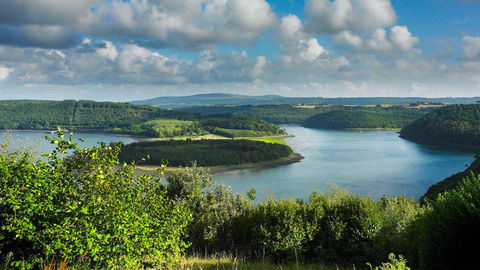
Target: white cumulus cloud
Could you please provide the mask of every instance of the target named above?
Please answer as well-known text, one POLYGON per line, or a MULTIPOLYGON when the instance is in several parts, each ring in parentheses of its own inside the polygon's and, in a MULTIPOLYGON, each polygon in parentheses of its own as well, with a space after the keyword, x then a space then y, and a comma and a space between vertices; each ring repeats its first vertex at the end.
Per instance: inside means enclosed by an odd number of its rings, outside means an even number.
POLYGON ((307 40, 301 40, 299 45, 300 51, 300 56, 304 59, 308 61, 313 61, 317 59, 320 55, 329 53, 320 45, 319 45, 318 41, 315 37, 307 40))
POLYGON ((343 31, 337 34, 333 37, 334 41, 338 44, 347 44, 354 47, 361 47, 363 43, 362 38, 356 35, 355 35, 348 31, 343 31))
POLYGON ((301 21, 296 15, 290 14, 289 15, 282 17, 278 30, 280 39, 289 40, 298 39, 302 38, 304 34, 303 31, 303 26, 301 21))
POLYGON ((389 26, 394 24, 396 20, 396 14, 389 0, 308 0, 305 7, 305 23, 307 31, 317 34, 336 33, 343 31, 361 32, 389 26))
POLYGON ((389 37, 393 45, 400 49, 404 51, 408 51, 412 49, 415 44, 419 41, 419 39, 411 34, 406 26, 395 26, 390 29, 389 37))

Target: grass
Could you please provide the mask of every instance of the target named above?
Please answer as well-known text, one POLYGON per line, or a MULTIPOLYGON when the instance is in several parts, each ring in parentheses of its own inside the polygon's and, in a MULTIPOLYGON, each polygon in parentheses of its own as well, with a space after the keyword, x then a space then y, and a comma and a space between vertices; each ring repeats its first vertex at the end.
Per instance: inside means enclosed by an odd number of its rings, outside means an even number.
MULTIPOLYGON (((234 139, 241 139, 259 141, 267 143, 273 143, 285 145, 287 143, 281 139, 292 136, 290 135, 282 135, 280 136, 275 136, 253 137, 240 137, 234 139)), ((167 140, 171 139, 178 140, 185 140, 189 138, 193 140, 204 139, 230 139, 232 138, 223 137, 218 135, 212 134, 206 134, 208 135, 196 136, 195 137, 189 136, 179 136, 171 138, 167 138, 167 140)), ((157 174, 157 170, 160 166, 150 165, 137 165, 135 169, 136 173, 141 174, 145 173, 146 174, 157 174)), ((177 167, 167 167, 166 173, 182 169, 183 168, 177 167)), ((154 140, 166 140, 161 138, 155 138, 154 140)), ((223 165, 218 167, 224 167, 223 165)), ((213 168, 215 167, 210 167, 213 168)))
MULTIPOLYGON (((193 136, 178 136, 170 138, 155 138, 151 139, 152 141, 163 140, 183 140, 190 139, 194 140, 207 139, 227 139, 229 140, 233 138, 230 138, 214 134, 205 134, 207 135, 193 136)), ((287 137, 291 137, 288 135, 284 135, 280 136, 273 136, 251 137, 237 137, 233 139, 238 139, 251 140, 260 141, 268 143, 286 144, 282 139, 287 137)))
POLYGON ((182 263, 181 270, 249 270, 253 269, 258 270, 300 270, 298 269, 307 270, 331 270, 354 269, 353 267, 343 268, 335 265, 317 264, 294 263, 290 264, 275 264, 265 261, 252 262, 241 259, 225 257, 215 258, 209 258, 192 257, 184 259, 182 263))

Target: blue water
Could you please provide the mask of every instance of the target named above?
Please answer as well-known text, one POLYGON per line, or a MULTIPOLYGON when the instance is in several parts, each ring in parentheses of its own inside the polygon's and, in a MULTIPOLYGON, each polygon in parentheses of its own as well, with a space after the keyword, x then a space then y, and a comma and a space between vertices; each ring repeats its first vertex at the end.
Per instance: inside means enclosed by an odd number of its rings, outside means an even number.
MULTIPOLYGON (((474 152, 469 152, 421 145, 404 140, 398 137, 398 133, 393 131, 338 131, 311 129, 297 126, 284 126, 288 133, 296 136, 285 140, 295 152, 301 153, 305 157, 301 162, 274 168, 231 172, 214 176, 215 182, 229 185, 234 192, 246 192, 251 186, 255 186, 257 193, 257 202, 262 201, 269 197, 280 198, 286 196, 296 198, 307 198, 315 189, 327 193, 330 184, 342 187, 353 193, 369 196, 377 200, 383 195, 397 196, 405 194, 416 199, 423 195, 429 186, 457 172, 464 170, 466 165, 473 161, 474 152)), ((29 145, 37 145, 36 149, 40 152, 49 152, 54 148, 44 140, 44 136, 55 136, 42 132, 10 132, 8 136, 14 146, 29 145)), ((132 143, 135 139, 104 134, 74 133, 74 141, 82 147, 90 147, 100 142, 121 141, 125 143, 132 143), (78 138, 86 139, 84 143, 80 142, 78 138)), ((5 141, 5 134, 0 134, 0 143, 5 141)))
POLYGON ((339 131, 312 129, 296 126, 284 126, 289 134, 296 136, 285 140, 295 152, 301 153, 305 157, 301 162, 279 167, 259 170, 229 173, 213 176, 216 182, 231 186, 234 192, 246 192, 253 184, 257 191, 257 200, 261 201, 269 197, 280 198, 286 196, 296 198, 307 198, 315 190, 328 192, 330 183, 343 188, 353 193, 369 196, 375 199, 379 199, 385 194, 392 196, 406 195, 417 199, 426 192, 429 186, 457 172, 464 170, 466 165, 472 162, 475 153, 421 145, 401 139, 396 131, 339 131))
MULTIPOLYGON (((0 132, 0 143, 4 143, 8 140, 12 147, 33 147, 35 152, 44 153, 51 152, 55 146, 51 144, 44 138, 46 136, 51 137, 55 137, 58 135, 45 132, 27 131, 14 131, 12 132, 0 132)), ((137 140, 127 137, 123 137, 105 134, 85 133, 75 132, 73 135, 73 143, 77 143, 81 147, 91 147, 95 145, 99 142, 122 142, 126 144, 134 142, 137 140), (79 138, 84 139, 84 142, 80 142, 79 138)), ((69 133, 65 133, 65 139, 68 139, 70 135, 69 133)))

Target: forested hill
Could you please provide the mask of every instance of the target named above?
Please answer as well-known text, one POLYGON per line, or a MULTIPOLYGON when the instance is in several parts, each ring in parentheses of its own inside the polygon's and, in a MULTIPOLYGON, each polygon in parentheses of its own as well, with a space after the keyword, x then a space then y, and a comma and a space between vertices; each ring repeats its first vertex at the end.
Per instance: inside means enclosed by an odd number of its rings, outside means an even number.
POLYGON ((390 107, 386 107, 352 108, 346 107, 339 109, 318 114, 311 117, 305 120, 302 125, 306 127, 328 129, 368 128, 401 128, 419 118, 429 112, 432 109, 414 109, 397 106, 390 107))
POLYGON ((166 118, 186 120, 192 120, 196 119, 195 114, 183 112, 179 112, 155 108, 148 106, 142 106, 125 103, 65 100, 66 101, 46 101, 24 100, 7 100, 5 101, 0 101, 0 129, 56 129, 57 126, 74 130, 90 130, 119 128, 123 129, 127 129, 133 125, 157 118, 166 118))
POLYGON ((428 114, 407 126, 402 129, 400 137, 417 142, 428 144, 461 145, 479 146, 480 150, 480 104, 473 104, 469 105, 451 105, 440 108, 428 114))
POLYGON ((197 113, 181 112, 156 108, 149 106, 124 103, 67 100, 61 101, 8 100, 10 101, 0 101, 0 130, 19 130, 23 129, 42 130, 51 130, 59 126, 65 129, 79 131, 91 131, 141 135, 152 137, 168 137, 210 133, 220 133, 229 137, 236 137, 239 133, 253 136, 268 135, 275 135, 280 133, 279 126, 247 117, 224 115, 202 115, 197 113))

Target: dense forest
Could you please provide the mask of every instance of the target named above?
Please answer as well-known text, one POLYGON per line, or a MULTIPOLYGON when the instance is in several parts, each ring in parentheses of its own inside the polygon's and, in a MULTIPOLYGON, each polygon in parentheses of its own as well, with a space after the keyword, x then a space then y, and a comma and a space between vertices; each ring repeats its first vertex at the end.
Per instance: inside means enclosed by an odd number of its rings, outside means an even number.
POLYGON ((232 129, 240 129, 256 131, 260 134, 275 135, 280 133, 279 127, 273 124, 253 119, 248 117, 227 115, 203 115, 196 113, 183 112, 161 109, 149 106, 135 105, 124 103, 67 100, 63 101, 45 101, 14 100, 10 101, 0 101, 0 129, 6 130, 11 129, 18 130, 22 129, 45 130, 52 130, 59 126, 65 129, 77 131, 91 131, 140 135, 152 137, 166 137, 198 135, 215 132, 215 128, 232 129))
POLYGON ((480 175, 480 156, 476 154, 476 159, 472 163, 466 170, 455 174, 429 187, 426 193, 420 198, 420 202, 425 203, 429 201, 433 200, 437 198, 438 194, 457 188, 463 181, 463 179, 470 177, 473 175, 480 175))
POLYGON ((429 144, 442 144, 479 146, 480 150, 480 104, 471 104, 469 105, 451 105, 443 107, 432 112, 403 128, 400 137, 417 142, 429 144))
POLYGON ((239 106, 225 106, 221 105, 213 106, 198 106, 178 109, 186 112, 208 114, 230 114, 242 116, 246 116, 277 124, 301 124, 309 127, 336 128, 400 128, 428 113, 435 109, 431 107, 416 107, 416 102, 414 107, 398 106, 383 107, 379 106, 374 107, 356 106, 325 105, 307 106, 283 105, 263 105, 253 106, 249 105, 239 106), (327 112, 337 111, 328 115, 327 112))
POLYGON ((331 129, 365 128, 401 128, 424 115, 432 109, 412 109, 399 106, 392 106, 390 107, 346 107, 340 110, 329 111, 315 115, 305 120, 302 125, 306 127, 316 128, 331 129))
POLYGON ((134 143, 123 146, 119 156, 121 160, 129 163, 134 162, 147 165, 160 165, 166 160, 170 166, 189 166, 196 162, 200 166, 236 165, 241 164, 275 160, 287 157, 293 153, 290 147, 286 145, 267 143, 258 141, 246 140, 168 140, 149 142, 144 142, 134 143), (147 155, 148 159, 142 161, 147 155))
POLYGON ((307 108, 299 106, 289 105, 260 105, 254 106, 250 105, 236 106, 231 106, 217 105, 215 106, 199 106, 180 108, 179 110, 187 112, 207 114, 229 114, 252 117, 252 118, 259 119, 276 124, 301 124, 306 119, 312 116, 323 112, 342 108, 342 106, 330 106, 322 105, 314 106, 314 108, 307 108))
MULTIPOLYGON (((33 153, 4 149, 0 154, 0 245, 1 267, 7 269, 59 269, 45 266, 52 263, 78 269, 178 269, 187 256, 200 253, 205 255, 230 254, 236 260, 257 260, 278 263, 294 262, 298 262, 321 263, 360 269, 368 262, 377 265, 389 258, 395 265, 376 269, 408 269, 402 256, 397 259, 391 253, 404 255, 408 264, 415 269, 476 269, 478 265, 476 245, 480 239, 478 231, 480 224, 480 176, 474 176, 439 197, 428 206, 423 206, 404 196, 393 198, 385 196, 378 201, 350 194, 336 187, 329 193, 313 192, 308 200, 283 199, 254 203, 256 191, 252 187, 246 195, 233 193, 228 187, 212 184, 212 177, 203 169, 195 166, 173 171, 164 177, 148 175, 136 176, 132 166, 119 166, 118 154, 120 150, 117 146, 102 144, 91 149, 78 147, 60 133, 58 138, 48 139, 58 147, 42 160, 35 159, 33 153)), ((313 265, 311 269, 324 269, 313 265)))

